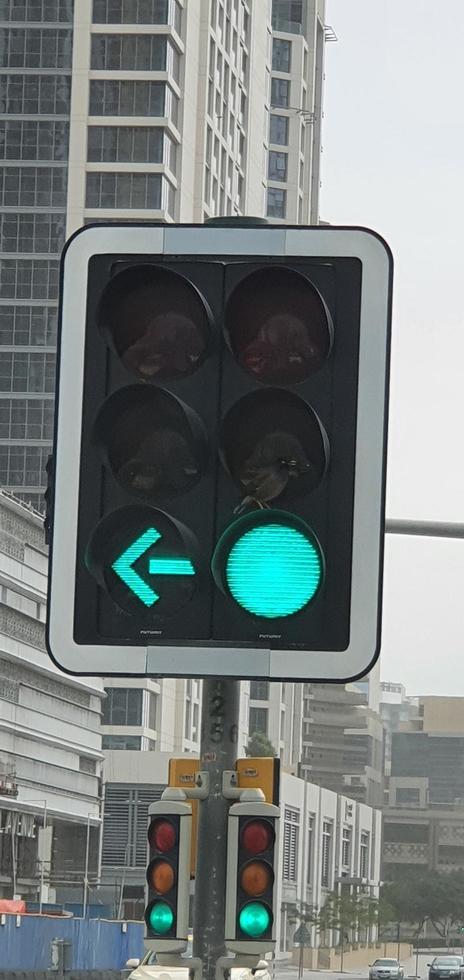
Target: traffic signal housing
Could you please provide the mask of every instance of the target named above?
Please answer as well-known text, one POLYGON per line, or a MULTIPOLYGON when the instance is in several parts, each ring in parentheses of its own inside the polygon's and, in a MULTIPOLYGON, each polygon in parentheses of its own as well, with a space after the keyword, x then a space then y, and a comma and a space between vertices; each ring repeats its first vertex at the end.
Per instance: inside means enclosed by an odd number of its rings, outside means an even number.
POLYGON ((147 887, 147 902, 145 912, 146 938, 152 948, 160 952, 183 951, 188 945, 191 826, 191 805, 181 802, 162 800, 149 806, 147 887))
POLYGON ((284 227, 126 226, 87 227, 68 243, 63 258, 60 341, 47 645, 52 657, 64 670, 95 675, 221 676, 341 681, 365 673, 379 652, 383 546, 391 275, 391 256, 385 243, 372 232, 360 229, 284 227))
POLYGON ((225 944, 229 951, 246 954, 264 954, 273 950, 276 936, 278 836, 280 809, 272 804, 255 801, 232 804, 228 818, 228 835, 225 924, 225 944))

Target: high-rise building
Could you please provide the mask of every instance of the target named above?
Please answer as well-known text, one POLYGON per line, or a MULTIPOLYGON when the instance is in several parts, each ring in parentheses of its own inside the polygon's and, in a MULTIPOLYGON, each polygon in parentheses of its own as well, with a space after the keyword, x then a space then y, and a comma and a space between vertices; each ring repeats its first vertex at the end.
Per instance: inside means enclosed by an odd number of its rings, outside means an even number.
POLYGON ((2 251, 0 298, 0 484, 41 508, 45 461, 51 449, 59 259, 64 239, 85 223, 111 221, 201 222, 214 215, 267 215, 272 222, 317 223, 324 40, 324 0, 193 0, 0 0, 0 58, 2 101, 0 115, 0 240, 2 251))
POLYGON ((298 772, 303 778, 371 805, 380 806, 383 801, 383 728, 380 716, 369 704, 369 692, 364 692, 355 685, 305 684, 303 702, 303 734, 302 759, 298 772))
POLYGON ((60 253, 65 240, 68 167, 69 124, 71 103, 73 25, 73 0, 1 0, 0 11, 0 281, 0 485, 41 508, 45 464, 52 445, 56 333, 60 253))

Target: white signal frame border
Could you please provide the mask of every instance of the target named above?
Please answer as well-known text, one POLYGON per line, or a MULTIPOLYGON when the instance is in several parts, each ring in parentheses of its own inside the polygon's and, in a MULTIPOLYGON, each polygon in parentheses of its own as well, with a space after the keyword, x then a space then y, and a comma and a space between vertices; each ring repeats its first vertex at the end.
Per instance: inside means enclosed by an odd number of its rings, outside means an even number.
POLYGON ((54 661, 63 671, 79 675, 214 677, 339 681, 355 679, 368 671, 379 655, 385 495, 386 425, 388 398, 392 275, 392 254, 382 238, 369 229, 345 227, 240 226, 112 226, 87 226, 74 235, 65 247, 62 266, 59 377, 55 453, 55 501, 50 562, 51 571, 47 623, 47 648, 54 661), (349 645, 342 651, 279 650, 250 647, 163 644, 146 646, 84 645, 75 643, 73 634, 80 456, 81 443, 88 264, 93 255, 115 253, 184 256, 218 255, 295 258, 357 258, 362 264, 361 308, 353 527, 352 572, 349 645))

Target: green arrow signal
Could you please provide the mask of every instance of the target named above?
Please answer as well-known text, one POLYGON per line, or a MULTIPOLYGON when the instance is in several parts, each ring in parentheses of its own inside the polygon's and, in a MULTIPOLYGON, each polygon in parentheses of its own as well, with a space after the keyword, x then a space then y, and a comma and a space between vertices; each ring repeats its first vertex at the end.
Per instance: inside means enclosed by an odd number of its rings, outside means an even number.
MULTIPOLYGON (((134 570, 133 565, 146 551, 162 537, 159 531, 155 528, 150 528, 132 543, 112 564, 112 568, 130 590, 149 608, 161 598, 147 582, 134 570)), ((190 560, 181 558, 151 558, 149 562, 149 573, 165 575, 195 575, 195 570, 190 560)))

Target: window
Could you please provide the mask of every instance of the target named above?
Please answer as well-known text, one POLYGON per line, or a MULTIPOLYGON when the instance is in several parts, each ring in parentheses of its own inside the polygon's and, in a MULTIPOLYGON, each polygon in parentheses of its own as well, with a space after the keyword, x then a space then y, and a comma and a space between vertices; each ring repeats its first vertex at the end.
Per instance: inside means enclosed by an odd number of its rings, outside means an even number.
POLYGON ((276 71, 289 73, 291 65, 291 41, 282 39, 274 38, 272 52, 272 69, 276 71))
POLYGON ((65 215, 35 214, 22 214, 18 215, 5 213, 0 216, 0 247, 3 253, 11 252, 58 253, 63 243, 65 235, 65 215))
POLYGON ((269 137, 270 143, 282 145, 288 145, 288 117, 280 115, 271 114, 270 119, 270 130, 269 137))
POLYGON ((288 108, 290 100, 290 82, 282 79, 272 78, 271 85, 271 106, 274 107, 288 108))
POLYGON ((103 701, 102 706, 103 715, 102 718, 102 724, 115 726, 138 725, 142 725, 142 705, 143 693, 142 689, 120 688, 104 689, 107 696, 103 701))
POLYGON ((406 843, 429 843, 429 833, 430 833, 428 824, 401 823, 392 823, 386 822, 384 827, 383 838, 385 842, 406 843))
POLYGON ((344 827, 342 833, 342 865, 344 868, 348 868, 350 864, 351 852, 351 843, 352 831, 350 827, 344 827))
POLYGON ((0 28, 0 49, 2 53, 2 68, 62 68, 71 67, 72 51, 72 32, 68 29, 48 29, 0 28))
POLYGON ((0 449, 0 482, 7 487, 14 488, 27 486, 39 488, 45 486, 45 465, 50 452, 50 447, 43 447, 16 445, 2 445, 0 449))
POLYGON ((269 154, 268 177, 270 180, 281 181, 286 181, 287 177, 287 172, 288 154, 282 152, 270 150, 269 154))
POLYGON ((269 696, 269 681, 251 681, 250 686, 250 698, 257 700, 268 700, 269 696))
POLYGON ((71 82, 68 75, 6 74, 0 76, 0 113, 19 115, 69 115, 70 101, 70 90, 71 82))
POLYGON ((18 22, 57 23, 73 23, 73 0, 0 0, 0 19, 6 21, 10 20, 18 22))
POLYGON ((464 846, 460 845, 438 845, 438 864, 449 865, 453 865, 453 871, 457 867, 464 868, 464 846))
POLYGON ((51 353, 9 352, 3 351, 0 360, 0 391, 39 392, 53 392, 55 377, 55 355, 51 353))
POLYGON ((164 35, 136 34, 113 34, 107 35, 93 34, 91 45, 91 68, 95 70, 163 71, 171 69, 174 77, 178 76, 179 58, 170 41, 164 35))
POLYGON ((369 833, 362 831, 360 841, 360 869, 359 873, 361 878, 369 878, 369 833))
POLYGON ((300 815, 299 811, 294 809, 285 808, 284 813, 284 834, 283 857, 283 877, 284 881, 293 882, 297 882, 298 852, 300 815))
POLYGON ((249 712, 249 731, 251 735, 258 733, 267 735, 268 731, 268 710, 265 708, 250 707, 249 712))
POLYGON ((160 209, 162 205, 162 178, 160 174, 97 172, 87 174, 86 203, 86 208, 109 208, 160 209))
POLYGON ((20 259, 0 259, 0 298, 39 299, 56 299, 58 294, 59 268, 59 261, 20 259))
POLYGON ((141 736, 125 735, 102 735, 102 750, 141 750, 141 736))
POLYGON ((69 123, 63 122, 20 120, 2 120, 0 124, 0 159, 23 161, 27 160, 60 161, 67 161, 69 135, 69 123))
POLYGON ((176 122, 178 99, 164 82, 147 81, 90 80, 89 114, 95 116, 116 115, 137 116, 156 116, 160 117, 171 116, 172 120, 176 122))
MULTIPOLYGON (((170 7, 169 0, 93 0, 93 23, 121 23, 144 24, 170 24, 169 17, 170 7)), ((176 1, 175 7, 179 7, 176 1)))
POLYGON ((329 887, 331 868, 332 833, 332 823, 328 821, 323 821, 322 842, 321 873, 321 885, 326 888, 329 887))
POLYGON ((274 30, 279 30, 284 32, 301 33, 303 18, 303 7, 302 0, 273 0, 272 15, 272 25, 274 30))
POLYGON ((88 132, 88 143, 87 160, 94 162, 143 162, 163 163, 165 139, 168 143, 172 142, 165 132, 163 128, 150 126, 140 127, 112 127, 90 126, 88 132))
POLYGON ((17 439, 52 440, 53 436, 54 412, 52 399, 47 400, 37 399, 0 399, 0 438, 16 440, 17 439))
MULTIPOLYGON (((0 204, 5 207, 42 207, 65 208, 66 204, 67 180, 67 172, 64 168, 32 167, 0 167, 0 204)), ((60 239, 60 248, 64 239, 60 239)))
POLYGON ((313 856, 314 816, 310 814, 308 821, 307 855, 306 882, 308 886, 312 886, 312 872, 313 856))
POLYGON ((268 188, 267 197, 267 215, 271 217, 282 218, 286 218, 286 191, 273 188, 268 188))
POLYGON ((148 697, 148 727, 153 730, 156 730, 157 724, 157 711, 158 697, 154 692, 149 692, 148 697))
POLYGON ((57 310, 52 307, 38 306, 18 306, 0 305, 0 346, 13 344, 17 346, 54 345, 56 341, 57 310))
POLYGON ((419 788, 396 788, 396 805, 410 805, 417 806, 420 802, 420 792, 419 788))

